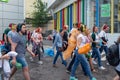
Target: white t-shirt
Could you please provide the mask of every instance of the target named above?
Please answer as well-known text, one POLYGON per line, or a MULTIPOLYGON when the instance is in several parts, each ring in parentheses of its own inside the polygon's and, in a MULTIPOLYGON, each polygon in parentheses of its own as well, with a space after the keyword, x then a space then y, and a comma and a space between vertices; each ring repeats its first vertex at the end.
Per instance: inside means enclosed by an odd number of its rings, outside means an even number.
POLYGON ((79 34, 77 37, 77 41, 79 38, 83 38, 82 39, 80 46, 81 48, 85 43, 86 45, 86 36, 82 35, 84 34, 79 34))
POLYGON ((100 37, 96 34, 95 33, 96 39, 95 41, 97 42, 100 42, 100 37))
POLYGON ((99 36, 100 38, 105 37, 106 40, 108 40, 108 38, 106 32, 102 30, 99 34, 99 36))
POLYGON ((39 43, 42 39, 42 35, 38 33, 36 33, 36 32, 32 34, 32 38, 34 38, 36 42, 37 42, 39 43))

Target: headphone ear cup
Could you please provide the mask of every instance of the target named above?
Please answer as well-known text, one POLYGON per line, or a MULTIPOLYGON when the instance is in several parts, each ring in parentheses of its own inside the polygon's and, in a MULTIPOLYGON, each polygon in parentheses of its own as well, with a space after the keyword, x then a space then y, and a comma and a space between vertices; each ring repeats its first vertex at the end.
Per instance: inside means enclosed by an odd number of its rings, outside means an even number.
POLYGON ((21 26, 23 25, 19 24, 17 26, 17 32, 21 31, 21 26))

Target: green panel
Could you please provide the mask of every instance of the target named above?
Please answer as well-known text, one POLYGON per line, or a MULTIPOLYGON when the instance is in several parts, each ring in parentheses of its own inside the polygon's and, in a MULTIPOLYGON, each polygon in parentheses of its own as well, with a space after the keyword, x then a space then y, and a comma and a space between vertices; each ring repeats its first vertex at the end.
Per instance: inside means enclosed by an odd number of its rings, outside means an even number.
POLYGON ((69 21, 69 5, 67 8, 67 24, 70 28, 69 21))
POLYGON ((84 25, 84 0, 82 0, 82 21, 84 25))
POLYGON ((0 2, 6 2, 7 4, 8 0, 0 0, 0 2))

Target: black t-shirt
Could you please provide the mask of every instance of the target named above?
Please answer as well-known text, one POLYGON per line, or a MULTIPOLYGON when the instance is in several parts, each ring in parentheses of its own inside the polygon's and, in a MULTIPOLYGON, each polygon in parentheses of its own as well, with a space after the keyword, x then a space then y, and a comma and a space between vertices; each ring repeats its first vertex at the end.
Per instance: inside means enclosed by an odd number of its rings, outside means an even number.
POLYGON ((65 30, 63 37, 63 41, 67 41, 68 43, 68 34, 65 30))

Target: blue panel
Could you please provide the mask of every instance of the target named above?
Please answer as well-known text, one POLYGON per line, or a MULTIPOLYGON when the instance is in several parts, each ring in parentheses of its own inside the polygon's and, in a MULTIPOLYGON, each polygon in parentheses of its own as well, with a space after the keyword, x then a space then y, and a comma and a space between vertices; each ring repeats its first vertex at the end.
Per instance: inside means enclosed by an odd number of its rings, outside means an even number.
POLYGON ((70 31, 72 29, 73 23, 73 19, 72 18, 73 14, 72 3, 70 6, 70 19, 69 17, 70 21, 70 31))
POLYGON ((96 0, 96 26, 99 27, 99 0, 96 0))

